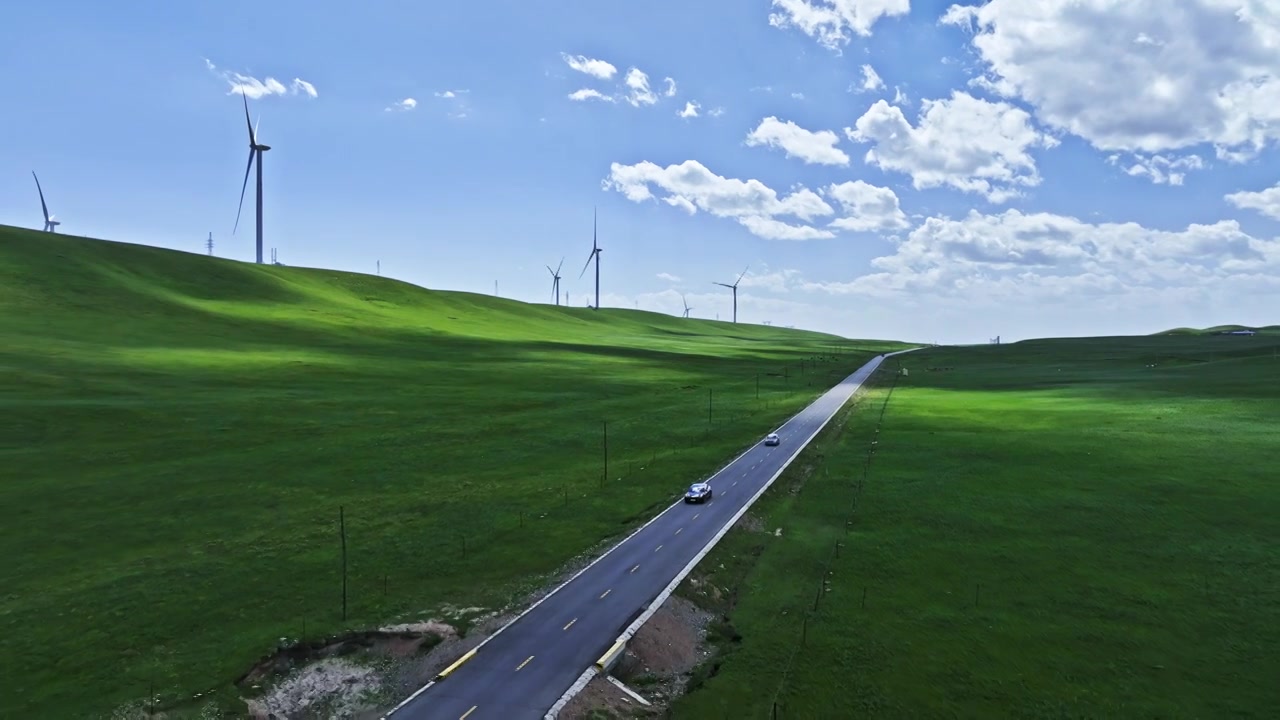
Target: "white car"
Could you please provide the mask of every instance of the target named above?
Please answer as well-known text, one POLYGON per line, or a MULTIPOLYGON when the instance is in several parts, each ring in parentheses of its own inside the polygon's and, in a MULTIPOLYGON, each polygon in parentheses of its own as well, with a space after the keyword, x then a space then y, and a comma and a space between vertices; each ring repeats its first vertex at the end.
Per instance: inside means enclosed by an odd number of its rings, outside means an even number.
POLYGON ((764 444, 767 446, 776 446, 780 444, 780 439, 777 433, 771 433, 765 437, 764 444))

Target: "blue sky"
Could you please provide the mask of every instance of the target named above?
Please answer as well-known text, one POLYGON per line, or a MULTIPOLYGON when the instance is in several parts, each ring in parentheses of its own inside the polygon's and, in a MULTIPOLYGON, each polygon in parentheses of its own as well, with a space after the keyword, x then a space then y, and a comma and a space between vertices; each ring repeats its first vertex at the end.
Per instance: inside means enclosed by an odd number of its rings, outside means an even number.
POLYGON ((7 7, 0 37, 8 113, 0 113, 0 223, 39 227, 42 221, 30 170, 36 170, 63 232, 201 252, 211 230, 217 256, 252 260, 252 184, 240 232, 230 235, 248 151, 239 88, 246 88, 266 153, 265 242, 287 264, 374 272, 431 287, 493 293, 539 303, 551 300, 547 265, 566 257, 563 286, 576 306, 588 301, 591 274, 577 279, 590 248, 592 206, 600 208, 603 304, 679 313, 683 291, 697 316, 729 318, 730 295, 711 281, 730 281, 750 264, 739 294, 739 320, 822 329, 851 336, 966 342, 1042 336, 1152 332, 1177 325, 1280 322, 1280 286, 1280 13, 1262 0, 1187 0, 1175 14, 1153 0, 994 0, 981 8, 916 0, 746 0, 530 3, 94 2, 50 0, 7 7), (644 73, 649 92, 627 85, 644 73))

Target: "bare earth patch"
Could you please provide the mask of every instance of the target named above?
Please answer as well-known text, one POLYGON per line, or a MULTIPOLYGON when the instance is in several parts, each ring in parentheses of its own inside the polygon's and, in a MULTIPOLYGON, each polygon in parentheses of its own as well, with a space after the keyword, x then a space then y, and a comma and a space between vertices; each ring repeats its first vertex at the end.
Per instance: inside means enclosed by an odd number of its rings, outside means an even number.
POLYGON ((627 650, 612 674, 653 704, 647 708, 631 699, 602 677, 594 678, 580 694, 574 697, 558 716, 570 720, 581 720, 591 717, 592 712, 612 712, 619 717, 647 717, 661 713, 667 702, 682 693, 692 670, 709 657, 710 651, 704 642, 708 625, 715 617, 684 598, 672 595, 640 629, 628 644, 627 650))

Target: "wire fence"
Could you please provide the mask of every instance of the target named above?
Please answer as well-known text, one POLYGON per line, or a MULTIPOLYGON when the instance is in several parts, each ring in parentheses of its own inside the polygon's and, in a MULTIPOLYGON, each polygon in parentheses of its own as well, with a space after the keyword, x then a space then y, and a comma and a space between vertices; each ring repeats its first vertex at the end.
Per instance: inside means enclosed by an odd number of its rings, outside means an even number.
MULTIPOLYGON (((816 619, 824 597, 830 589, 833 561, 839 558, 842 545, 838 540, 822 562, 821 571, 812 603, 807 605, 800 618, 801 622, 800 631, 780 674, 778 684, 770 700, 770 719, 775 720, 785 717, 785 707, 782 701, 796 658, 807 644, 809 631, 816 619)), ((861 474, 855 483, 851 483, 853 492, 844 525, 846 534, 853 525, 859 497, 869 476, 878 446, 879 437, 887 409, 901 374, 901 365, 899 361, 895 366, 893 378, 881 404, 872 436, 869 442, 861 474)), ((860 602, 865 609, 867 592, 864 586, 860 602)))

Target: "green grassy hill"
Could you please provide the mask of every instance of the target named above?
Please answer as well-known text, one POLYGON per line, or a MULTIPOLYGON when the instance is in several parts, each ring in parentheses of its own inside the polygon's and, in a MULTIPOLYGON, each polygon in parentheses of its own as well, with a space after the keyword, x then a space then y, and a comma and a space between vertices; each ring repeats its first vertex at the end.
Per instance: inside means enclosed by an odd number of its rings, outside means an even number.
POLYGON ((879 373, 844 425, 833 423, 754 509, 765 529, 784 528, 782 538, 734 529, 699 568, 707 574, 682 591, 726 613, 740 641, 729 642, 676 706, 675 718, 995 718, 1262 718, 1275 716, 1280 655, 1280 560, 1275 551, 1280 531, 1280 337, 1200 336, 1040 340, 965 348, 930 348, 896 358, 910 374, 879 373))
POLYGON ((182 707, 195 693, 212 691, 225 708, 235 708, 230 682, 279 639, 438 615, 442 604, 489 609, 508 603, 575 555, 629 528, 878 351, 902 346, 766 327, 683 319, 638 311, 555 308, 465 293, 435 292, 390 279, 336 272, 246 264, 162 249, 0 227, 0 402, 6 420, 0 438, 0 504, 8 513, 0 545, 0 717, 93 717, 145 696, 152 681, 164 707, 182 707), (350 549, 350 616, 341 621, 337 518, 345 510, 350 549), (602 470, 602 423, 608 421, 610 472, 602 470))

